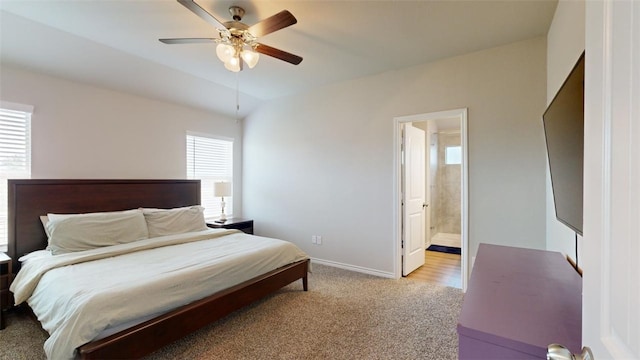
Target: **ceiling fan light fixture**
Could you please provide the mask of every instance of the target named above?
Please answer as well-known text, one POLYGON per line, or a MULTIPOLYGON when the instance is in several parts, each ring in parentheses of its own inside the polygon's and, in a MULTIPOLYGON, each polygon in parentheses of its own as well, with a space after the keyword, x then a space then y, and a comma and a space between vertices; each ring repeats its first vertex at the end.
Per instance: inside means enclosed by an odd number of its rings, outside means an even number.
POLYGON ((255 67, 255 66, 258 62, 259 58, 259 53, 256 52, 250 49, 245 49, 241 51, 241 56, 243 60, 251 69, 255 67))
POLYGON ((241 22, 245 12, 243 8, 238 6, 232 6, 228 9, 234 20, 222 23, 193 0, 178 0, 178 2, 199 17, 211 24, 217 29, 219 38, 194 38, 158 39, 164 44, 217 43, 216 52, 217 57, 223 62, 228 70, 235 72, 241 71, 246 63, 249 68, 253 68, 257 65, 259 58, 259 53, 296 65, 302 61, 302 57, 280 50, 258 42, 258 38, 295 24, 297 20, 288 10, 284 10, 253 25, 249 26, 241 22))
POLYGON ((221 61, 225 63, 227 63, 235 54, 235 50, 233 46, 223 43, 219 43, 216 48, 216 54, 221 61))

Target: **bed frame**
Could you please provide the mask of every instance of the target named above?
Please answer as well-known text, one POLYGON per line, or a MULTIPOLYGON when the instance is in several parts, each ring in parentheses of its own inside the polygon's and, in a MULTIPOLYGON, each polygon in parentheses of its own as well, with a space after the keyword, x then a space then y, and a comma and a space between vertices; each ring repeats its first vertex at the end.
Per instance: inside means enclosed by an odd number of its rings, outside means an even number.
MULTIPOLYGON (((8 180, 8 255, 12 258, 14 270, 19 268, 18 258, 24 254, 47 247, 47 239, 39 217, 48 213, 79 213, 123 210, 141 207, 170 208, 200 204, 200 180, 8 180)), ((237 285, 97 341, 91 342, 78 348, 77 357, 84 359, 95 359, 138 358, 150 353, 180 338, 297 280, 302 279, 304 292, 308 290, 307 275, 310 260, 303 260, 280 268, 237 285)))

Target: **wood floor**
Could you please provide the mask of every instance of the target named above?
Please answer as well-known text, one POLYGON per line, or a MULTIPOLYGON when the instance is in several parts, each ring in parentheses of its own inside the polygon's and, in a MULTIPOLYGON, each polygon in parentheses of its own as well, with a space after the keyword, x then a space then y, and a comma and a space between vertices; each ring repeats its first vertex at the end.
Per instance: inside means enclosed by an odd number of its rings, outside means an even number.
POLYGON ((407 278, 415 280, 422 280, 452 287, 461 288, 461 256, 456 254, 450 254, 441 252, 425 251, 425 264, 407 276, 407 278))

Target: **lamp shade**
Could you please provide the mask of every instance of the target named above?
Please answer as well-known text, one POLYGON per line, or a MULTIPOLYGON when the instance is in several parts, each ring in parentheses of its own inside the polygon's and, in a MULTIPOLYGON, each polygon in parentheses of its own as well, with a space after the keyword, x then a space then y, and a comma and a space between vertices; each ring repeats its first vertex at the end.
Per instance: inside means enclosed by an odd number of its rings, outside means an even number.
POLYGON ((214 185, 214 196, 217 197, 227 197, 231 196, 232 192, 231 191, 231 183, 229 182, 215 182, 214 185))
POLYGON ((235 49, 231 46, 227 44, 221 43, 217 45, 216 49, 216 53, 219 59, 223 62, 227 62, 235 53, 235 49))
POLYGON ((241 69, 240 64, 240 60, 238 57, 234 56, 224 63, 227 70, 234 72, 239 72, 241 69))
POLYGON ((249 67, 250 68, 254 68, 254 67, 258 62, 259 58, 259 54, 249 49, 246 49, 242 50, 241 55, 242 58, 249 67))

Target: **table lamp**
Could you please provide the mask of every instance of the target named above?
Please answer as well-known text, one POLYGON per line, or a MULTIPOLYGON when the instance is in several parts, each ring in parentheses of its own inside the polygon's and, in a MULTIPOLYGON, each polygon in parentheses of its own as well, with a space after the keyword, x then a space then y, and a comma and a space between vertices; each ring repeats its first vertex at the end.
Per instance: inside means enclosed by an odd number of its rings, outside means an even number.
POLYGON ((221 197, 221 214, 219 220, 215 221, 219 223, 224 223, 227 219, 224 211, 225 205, 224 196, 230 197, 232 193, 231 190, 231 182, 214 182, 214 197, 221 197))

